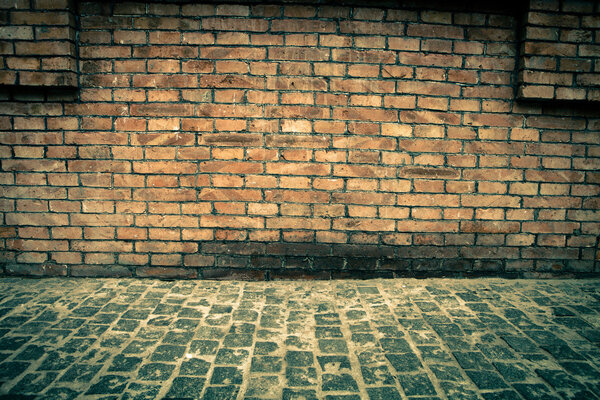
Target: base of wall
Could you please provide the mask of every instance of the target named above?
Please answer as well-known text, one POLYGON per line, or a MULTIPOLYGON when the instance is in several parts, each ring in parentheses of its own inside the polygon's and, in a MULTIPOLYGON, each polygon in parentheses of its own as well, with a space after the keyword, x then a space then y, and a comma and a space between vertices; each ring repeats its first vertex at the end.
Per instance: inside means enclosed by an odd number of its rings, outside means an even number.
POLYGON ((442 277, 455 278, 497 277, 508 278, 600 278, 600 271, 590 262, 567 260, 563 261, 557 260, 534 263, 530 260, 516 262, 512 260, 409 260, 405 259, 385 260, 366 258, 353 258, 342 260, 350 268, 328 269, 297 268, 299 267, 281 268, 258 265, 254 268, 142 266, 98 265, 25 264, 6 264, 1 267, 0 276, 52 277, 60 276, 69 277, 91 277, 181 279, 232 280, 255 281, 286 280, 372 279, 381 278, 438 278, 442 277), (376 265, 384 267, 377 269, 359 269, 361 265, 367 266, 376 265))

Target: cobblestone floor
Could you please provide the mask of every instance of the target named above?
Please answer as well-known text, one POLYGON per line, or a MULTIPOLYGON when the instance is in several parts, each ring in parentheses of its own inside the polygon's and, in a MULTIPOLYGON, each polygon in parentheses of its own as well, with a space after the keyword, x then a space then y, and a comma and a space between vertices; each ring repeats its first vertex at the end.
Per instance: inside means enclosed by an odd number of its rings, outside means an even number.
POLYGON ((493 279, 455 280, 406 280, 279 282, 241 282, 90 279, 49 279, 37 280, 0 278, 0 398, 23 399, 369 399, 374 400, 413 399, 600 399, 600 280, 509 280, 493 279))

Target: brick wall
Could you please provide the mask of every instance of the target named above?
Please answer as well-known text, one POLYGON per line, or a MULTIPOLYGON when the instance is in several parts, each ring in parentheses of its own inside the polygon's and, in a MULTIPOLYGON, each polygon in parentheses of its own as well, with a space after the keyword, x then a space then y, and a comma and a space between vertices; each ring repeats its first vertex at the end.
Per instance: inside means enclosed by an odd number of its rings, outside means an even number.
MULTIPOLYGON (((277 278, 462 274, 531 276, 596 274, 599 270, 598 241, 600 230, 600 112, 596 103, 522 102, 515 99, 520 77, 529 76, 519 66, 538 59, 530 54, 519 60, 521 15, 509 6, 494 10, 452 5, 455 9, 427 6, 399 8, 234 4, 113 3, 80 2, 77 9, 78 88, 76 101, 6 88, 0 107, 1 254, 4 273, 41 275, 277 278)), ((21 40, 37 43, 30 34, 46 31, 34 24, 25 38, 3 37, 3 77, 30 67, 7 63, 21 40)), ((597 41, 600 19, 597 10, 574 11, 578 19, 597 41)), ((582 81, 574 77, 565 90, 583 90, 591 101, 598 80, 582 81)), ((598 60, 579 51, 567 59, 590 66, 585 73, 598 72, 598 60)), ((22 11, 8 10, 3 19, 20 26, 13 17, 22 11)), ((567 58, 559 58, 553 67, 557 78, 567 58)), ((558 99, 562 83, 549 84, 558 99)), ((550 19, 562 33, 562 19, 550 19)))

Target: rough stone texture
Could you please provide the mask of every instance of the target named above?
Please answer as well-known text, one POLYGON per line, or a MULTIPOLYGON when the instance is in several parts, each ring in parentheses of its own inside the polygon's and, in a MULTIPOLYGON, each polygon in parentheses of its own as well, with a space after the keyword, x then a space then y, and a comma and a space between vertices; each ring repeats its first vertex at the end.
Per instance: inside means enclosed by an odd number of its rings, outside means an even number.
POLYGON ((95 278, 49 278, 37 280, 0 278, 0 397, 15 399, 167 399, 425 399, 597 399, 600 394, 600 280, 509 280, 493 279, 455 280, 450 279, 292 282, 170 281, 95 278))

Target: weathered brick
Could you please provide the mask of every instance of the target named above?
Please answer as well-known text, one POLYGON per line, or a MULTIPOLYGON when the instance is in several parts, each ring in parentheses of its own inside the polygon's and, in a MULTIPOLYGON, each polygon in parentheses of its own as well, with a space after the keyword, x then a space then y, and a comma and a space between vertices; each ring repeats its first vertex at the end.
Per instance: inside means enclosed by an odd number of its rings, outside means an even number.
POLYGON ((336 31, 336 24, 330 21, 308 20, 280 19, 272 21, 271 26, 271 31, 276 32, 308 32, 331 33, 336 31))

